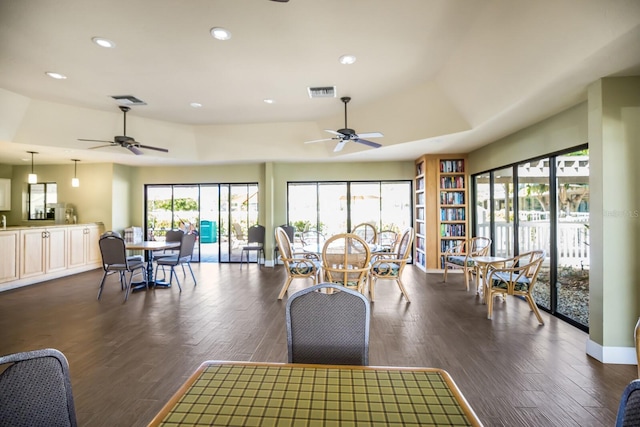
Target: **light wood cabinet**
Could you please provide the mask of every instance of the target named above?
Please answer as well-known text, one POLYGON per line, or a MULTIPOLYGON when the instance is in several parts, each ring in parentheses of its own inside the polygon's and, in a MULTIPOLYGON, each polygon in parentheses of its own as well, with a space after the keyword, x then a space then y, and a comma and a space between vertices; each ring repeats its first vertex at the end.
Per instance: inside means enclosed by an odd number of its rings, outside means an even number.
POLYGON ((59 228, 39 228, 31 230, 20 230, 20 236, 21 258, 20 278, 28 278, 34 276, 61 271, 67 269, 66 256, 66 248, 67 234, 65 228, 61 227, 59 228))
POLYGON ((0 233, 0 283, 4 283, 10 281, 18 279, 19 275, 19 254, 20 232, 17 230, 13 231, 4 231, 0 233))
POLYGON ((68 259, 68 267, 71 268, 81 267, 87 265, 95 264, 99 265, 101 261, 101 256, 98 243, 101 230, 98 225, 83 225, 81 226, 73 226, 68 228, 68 238, 69 242, 68 259))
POLYGON ((466 171, 466 155, 458 154, 442 154, 438 155, 425 155, 416 160, 415 197, 415 222, 416 236, 415 261, 416 265, 423 269, 439 269, 443 268, 442 256, 445 251, 468 237, 468 177, 466 171))

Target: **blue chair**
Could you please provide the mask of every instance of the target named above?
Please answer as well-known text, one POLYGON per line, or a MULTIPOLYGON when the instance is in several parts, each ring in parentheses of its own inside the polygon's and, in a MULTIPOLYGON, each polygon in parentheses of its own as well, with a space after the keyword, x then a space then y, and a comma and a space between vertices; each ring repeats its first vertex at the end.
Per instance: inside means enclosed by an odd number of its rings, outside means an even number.
POLYGON ((616 423, 616 427, 631 427, 640 426, 640 379, 636 379, 628 384, 623 392, 617 414, 616 423))

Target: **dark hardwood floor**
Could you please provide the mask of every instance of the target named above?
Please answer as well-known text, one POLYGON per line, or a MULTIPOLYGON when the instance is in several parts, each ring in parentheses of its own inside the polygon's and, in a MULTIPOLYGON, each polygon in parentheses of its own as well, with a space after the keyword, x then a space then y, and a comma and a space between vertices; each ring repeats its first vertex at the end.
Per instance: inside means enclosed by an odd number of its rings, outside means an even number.
MULTIPOLYGON (((0 355, 51 346, 62 351, 69 360, 78 419, 81 426, 145 426, 200 363, 207 359, 286 362, 285 302, 276 299, 285 276, 282 267, 261 269, 253 265, 196 264, 197 288, 190 279, 183 279, 183 293, 179 293, 177 287, 132 294, 126 304, 115 277, 110 277, 100 302, 96 298, 101 269, 0 294, 0 355)), ((496 301, 494 319, 486 320, 486 308, 473 292, 465 292, 461 275, 453 275, 446 285, 439 274, 426 274, 411 265, 405 271, 404 281, 413 303, 406 304, 394 282, 380 282, 376 289, 376 301, 373 305, 370 344, 370 365, 439 367, 448 371, 485 426, 613 426, 621 390, 637 375, 635 365, 604 365, 585 354, 587 334, 542 312, 546 324, 540 327, 524 301, 511 298, 505 303, 496 301)), ((289 293, 307 286, 309 282, 294 281, 289 293)))

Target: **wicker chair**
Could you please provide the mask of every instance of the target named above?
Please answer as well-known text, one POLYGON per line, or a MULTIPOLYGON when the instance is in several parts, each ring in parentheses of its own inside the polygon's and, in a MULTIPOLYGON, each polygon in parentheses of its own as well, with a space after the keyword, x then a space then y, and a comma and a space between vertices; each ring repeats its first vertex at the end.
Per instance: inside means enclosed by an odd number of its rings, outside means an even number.
MULTIPOLYGON (((443 281, 446 282, 447 278, 448 269, 462 269, 464 275, 466 290, 469 291, 469 284, 471 275, 476 272, 476 266, 472 257, 485 256, 488 254, 492 240, 486 237, 475 237, 464 241, 446 251, 443 255, 443 281)), ((477 285, 477 291, 479 286, 477 285)))
POLYGON ((357 225, 353 228, 352 233, 357 235, 370 244, 373 244, 377 242, 377 232, 376 228, 372 225, 368 223, 362 223, 357 225))
POLYGON ((391 280, 395 280, 398 286, 408 303, 410 300, 401 279, 402 273, 411 255, 412 244, 415 237, 415 232, 413 228, 408 228, 402 234, 396 252, 392 254, 376 254, 373 258, 369 274, 369 293, 371 301, 374 301, 374 288, 377 281, 381 279, 391 280))
POLYGON ((397 246, 399 234, 393 230, 383 230, 378 233, 377 238, 378 252, 382 252, 395 253, 397 246))
POLYGON ((366 281, 370 267, 371 253, 370 248, 368 243, 356 234, 347 233, 335 235, 328 239, 325 243, 322 252, 322 273, 323 281, 338 284, 358 291, 364 294, 366 281))
POLYGON ((536 250, 521 254, 506 261, 504 267, 493 268, 489 267, 487 278, 487 305, 488 313, 487 318, 491 320, 493 312, 493 300, 496 295, 500 295, 504 296, 509 295, 521 296, 525 299, 536 316, 540 325, 544 323, 535 302, 533 298, 533 290, 536 283, 537 277, 545 257, 545 250, 536 250))
POLYGON ((287 231, 284 227, 277 227, 275 231, 275 236, 281 259, 283 261, 287 277, 278 297, 279 301, 283 298, 291 283, 295 279, 312 279, 314 285, 317 281, 321 264, 315 254, 303 253, 295 253, 292 249, 292 244, 287 231), (315 259, 309 258, 314 255, 315 259))
POLYGON ((288 363, 296 363, 359 365, 368 365, 370 310, 370 302, 360 293, 335 284, 321 283, 294 293, 286 303, 286 318, 288 353, 288 363), (320 290, 332 291, 324 293, 320 290))

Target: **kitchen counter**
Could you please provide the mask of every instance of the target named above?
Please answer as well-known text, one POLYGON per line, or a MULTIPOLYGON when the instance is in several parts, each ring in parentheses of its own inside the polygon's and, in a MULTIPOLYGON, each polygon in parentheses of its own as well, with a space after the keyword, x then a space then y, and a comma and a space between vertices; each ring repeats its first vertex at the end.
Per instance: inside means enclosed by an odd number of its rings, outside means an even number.
POLYGON ((0 229, 0 255, 4 261, 0 265, 0 291, 21 287, 98 268, 100 268, 102 263, 98 241, 100 236, 104 231, 104 225, 100 223, 74 224, 57 224, 44 222, 36 225, 8 226, 4 229, 0 229))

